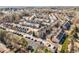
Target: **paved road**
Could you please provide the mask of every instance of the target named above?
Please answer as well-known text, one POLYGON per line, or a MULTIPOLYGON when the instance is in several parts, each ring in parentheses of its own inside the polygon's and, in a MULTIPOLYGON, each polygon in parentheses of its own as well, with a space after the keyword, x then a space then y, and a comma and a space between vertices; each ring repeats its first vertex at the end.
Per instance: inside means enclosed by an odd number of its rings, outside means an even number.
POLYGON ((7 32, 8 31, 18 33, 23 35, 24 38, 29 37, 34 40, 36 40, 40 42, 41 42, 50 49, 51 49, 53 53, 54 51, 53 47, 56 45, 53 43, 51 43, 40 38, 37 38, 33 36, 26 33, 21 32, 7 28, 5 27, 1 24, 0 27, 5 28, 7 32), (49 43, 51 45, 52 46, 48 47, 49 43))

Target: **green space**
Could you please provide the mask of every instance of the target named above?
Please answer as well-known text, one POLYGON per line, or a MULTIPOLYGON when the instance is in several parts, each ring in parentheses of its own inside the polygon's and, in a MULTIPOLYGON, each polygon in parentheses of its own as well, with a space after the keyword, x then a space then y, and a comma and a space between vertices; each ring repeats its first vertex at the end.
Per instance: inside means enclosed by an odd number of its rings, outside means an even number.
POLYGON ((63 53, 67 53, 68 52, 68 48, 69 40, 68 41, 69 37, 68 36, 65 40, 65 42, 63 44, 60 52, 63 53))

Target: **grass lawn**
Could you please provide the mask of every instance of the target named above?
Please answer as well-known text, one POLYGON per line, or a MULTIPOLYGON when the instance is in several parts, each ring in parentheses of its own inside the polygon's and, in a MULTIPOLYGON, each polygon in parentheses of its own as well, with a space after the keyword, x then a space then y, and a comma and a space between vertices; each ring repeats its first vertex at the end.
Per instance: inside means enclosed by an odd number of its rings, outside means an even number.
POLYGON ((63 44, 60 52, 63 53, 67 53, 68 51, 68 47, 69 39, 68 41, 69 37, 68 36, 65 40, 65 42, 63 44))

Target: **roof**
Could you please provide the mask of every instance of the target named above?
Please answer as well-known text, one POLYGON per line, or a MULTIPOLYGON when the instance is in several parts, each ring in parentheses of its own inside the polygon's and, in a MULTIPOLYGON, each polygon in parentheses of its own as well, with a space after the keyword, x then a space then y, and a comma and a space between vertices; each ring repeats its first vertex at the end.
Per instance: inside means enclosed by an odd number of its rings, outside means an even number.
POLYGON ((66 33, 63 31, 62 31, 58 34, 57 38, 59 41, 59 43, 63 43, 65 39, 64 38, 66 37, 66 33))
POLYGON ((65 29, 69 29, 70 27, 70 23, 68 22, 66 22, 63 27, 65 29))
POLYGON ((73 24, 79 24, 79 19, 74 19, 73 22, 73 24))

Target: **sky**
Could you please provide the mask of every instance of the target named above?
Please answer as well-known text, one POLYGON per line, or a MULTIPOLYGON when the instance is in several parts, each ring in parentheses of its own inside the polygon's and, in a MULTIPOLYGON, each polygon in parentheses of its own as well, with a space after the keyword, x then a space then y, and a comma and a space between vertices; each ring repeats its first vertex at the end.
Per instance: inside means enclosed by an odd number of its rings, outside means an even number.
POLYGON ((79 0, 1 0, 0 2, 0 6, 79 6, 79 0))

